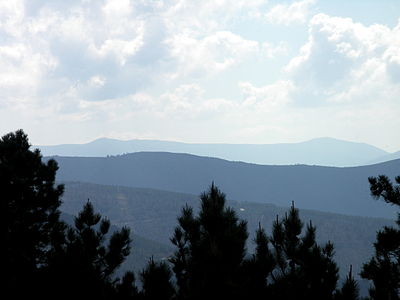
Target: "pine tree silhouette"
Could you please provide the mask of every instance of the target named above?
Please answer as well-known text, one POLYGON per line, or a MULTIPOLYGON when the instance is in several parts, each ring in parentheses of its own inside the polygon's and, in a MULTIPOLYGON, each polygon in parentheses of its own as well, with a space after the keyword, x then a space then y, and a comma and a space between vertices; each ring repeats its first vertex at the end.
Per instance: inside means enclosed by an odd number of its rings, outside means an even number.
POLYGON ((343 284, 341 289, 336 293, 335 300, 359 300, 359 290, 358 285, 352 274, 352 267, 350 264, 350 269, 345 281, 343 284))
POLYGON ((3 231, 5 239, 3 241, 6 252, 6 257, 3 271, 6 276, 5 293, 16 299, 31 295, 39 292, 41 280, 39 279, 41 270, 46 263, 53 239, 59 239, 66 225, 59 221, 60 212, 59 207, 61 203, 60 198, 63 192, 63 185, 55 185, 55 176, 58 168, 56 163, 53 159, 42 163, 42 157, 39 150, 31 151, 27 135, 22 130, 18 131, 4 135, 0 140, 0 190, 2 194, 1 205, 2 219, 4 223, 3 231))
POLYGON ((281 299, 332 299, 335 291, 338 278, 338 269, 336 264, 333 259, 333 245, 329 242, 322 247, 318 245, 315 240, 315 235, 316 229, 311 222, 307 225, 305 234, 301 236, 303 225, 300 219, 298 210, 292 205, 290 210, 283 220, 278 219, 274 222, 272 236, 270 240, 276 265, 275 269, 271 273, 271 282, 270 286, 272 298, 281 299))
MULTIPOLYGON (((371 299, 378 300, 396 300, 400 299, 400 213, 398 213, 397 224, 397 228, 385 226, 382 230, 377 233, 376 241, 374 244, 375 254, 368 263, 364 264, 361 274, 362 278, 372 280, 373 284, 369 291, 371 299)), ((387 176, 382 175, 377 178, 373 177, 369 177, 370 188, 372 196, 377 199, 382 198, 386 202, 393 205, 400 206, 400 176, 395 178, 397 184, 395 187, 387 176)))
POLYGON ((237 299, 240 294, 242 264, 246 251, 245 244, 248 236, 246 222, 239 220, 233 209, 225 207, 225 196, 213 183, 209 190, 201 195, 201 208, 199 214, 195 217, 191 208, 187 207, 183 208, 182 214, 178 219, 179 225, 170 241, 178 248, 171 260, 177 280, 178 290, 178 299, 237 299))
POLYGON ((118 300, 140 299, 139 296, 138 290, 135 284, 135 276, 133 272, 132 272, 127 271, 124 275, 121 281, 116 284, 116 294, 114 298, 118 300))
POLYGON ((163 262, 155 262, 153 258, 151 258, 148 263, 145 269, 140 273, 140 277, 142 284, 142 293, 143 299, 148 300, 168 300, 173 298, 175 291, 171 280, 172 274, 167 264, 163 262))
POLYGON ((255 252, 250 259, 246 259, 243 264, 244 269, 242 283, 243 281, 243 296, 250 299, 268 299, 270 294, 268 278, 269 278, 276 265, 274 257, 269 246, 269 239, 264 229, 259 224, 254 241, 256 245, 255 252))
MULTIPOLYGON (((99 214, 94 212, 92 204, 88 201, 75 219, 75 228, 70 227, 66 233, 65 241, 53 254, 50 259, 48 264, 49 274, 48 282, 52 288, 52 292, 61 291, 63 295, 69 298, 77 298, 81 297, 99 299, 107 299, 117 293, 118 287, 122 288, 118 283, 118 279, 113 278, 114 273, 124 260, 130 253, 130 245, 129 228, 123 228, 109 235, 110 222, 99 214)), ((122 284, 126 290, 129 281, 133 282, 129 274, 126 274, 122 284)), ((132 293, 136 287, 132 285, 132 293)))

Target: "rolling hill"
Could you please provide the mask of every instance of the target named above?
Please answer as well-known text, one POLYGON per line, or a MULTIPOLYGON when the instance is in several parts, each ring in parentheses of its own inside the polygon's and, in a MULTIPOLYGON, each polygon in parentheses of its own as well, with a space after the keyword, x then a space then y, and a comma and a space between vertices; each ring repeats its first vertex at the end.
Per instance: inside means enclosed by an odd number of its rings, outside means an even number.
POLYGON ((125 141, 103 138, 84 144, 70 144, 50 146, 37 146, 46 157, 51 155, 70 156, 103 157, 109 155, 119 155, 127 153, 146 151, 185 153, 203 156, 214 157, 235 161, 241 161, 251 163, 275 165, 307 164, 312 165, 337 166, 352 166, 368 164, 373 161, 381 160, 385 157, 390 154, 379 148, 363 143, 358 143, 328 138, 320 138, 298 143, 262 144, 195 144, 165 141, 149 140, 133 140, 125 141))
POLYGON ((393 208, 380 201, 371 200, 367 177, 385 174, 391 178, 400 174, 400 159, 369 166, 343 168, 299 165, 289 166, 268 166, 234 162, 213 158, 195 156, 186 154, 140 152, 126 155, 102 158, 78 157, 53 157, 59 162, 59 169, 57 175, 57 181, 77 181, 101 184, 160 189, 182 193, 197 194, 205 189, 214 181, 232 200, 265 203, 270 203, 282 206, 288 206, 294 200, 298 208, 303 208, 351 215, 395 218, 395 213, 393 208))
MULTIPOLYGON (((133 256, 127 264, 138 264, 137 260, 143 260, 153 254, 157 257, 169 250, 171 254, 173 249, 169 240, 177 223, 176 218, 180 213, 181 208, 187 204, 191 206, 197 211, 199 206, 199 197, 194 195, 177 193, 150 189, 111 186, 74 182, 67 182, 63 201, 62 210, 70 214, 76 214, 88 199, 94 204, 95 209, 100 211, 103 215, 108 217, 114 225, 130 227, 135 235, 133 239, 133 256), (152 240, 156 243, 146 242, 140 236, 146 237, 146 240, 152 240)), ((376 218, 358 217, 307 210, 300 210, 300 215, 304 222, 311 220, 317 227, 317 237, 320 242, 333 241, 335 246, 336 258, 341 268, 342 276, 346 273, 350 263, 354 266, 355 274, 359 271, 362 264, 371 256, 373 251, 372 244, 375 239, 376 231, 386 225, 395 224, 391 220, 376 218)), ((275 205, 245 202, 228 201, 228 205, 234 208, 240 218, 247 220, 248 224, 249 240, 248 246, 249 252, 253 252, 254 245, 252 241, 256 229, 259 223, 266 228, 267 233, 271 233, 271 225, 277 214, 283 217, 288 208, 279 207, 275 205)))

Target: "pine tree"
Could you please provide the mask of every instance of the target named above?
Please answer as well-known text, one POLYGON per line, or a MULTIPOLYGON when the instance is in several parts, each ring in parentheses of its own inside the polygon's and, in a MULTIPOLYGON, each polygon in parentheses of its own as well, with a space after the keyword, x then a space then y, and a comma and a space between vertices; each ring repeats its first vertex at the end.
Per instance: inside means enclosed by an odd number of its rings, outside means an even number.
POLYGON ((322 247, 318 245, 315 240, 315 235, 316 229, 311 222, 308 225, 305 234, 301 236, 303 225, 299 217, 298 210, 292 205, 288 215, 282 220, 277 219, 274 223, 272 236, 270 239, 273 249, 274 259, 276 263, 276 267, 271 274, 271 283, 270 285, 272 296, 278 299, 332 299, 335 291, 338 278, 338 269, 336 264, 333 259, 333 245, 329 242, 322 247))
POLYGON ((170 239, 177 249, 171 260, 177 280, 179 299, 235 299, 239 297, 240 293, 242 265, 246 251, 245 244, 248 236, 246 222, 239 220, 233 209, 225 207, 225 196, 213 183, 208 192, 201 195, 201 208, 198 216, 194 216, 192 208, 186 207, 182 210, 182 215, 178 218, 179 226, 175 229, 174 236, 170 239))
MULTIPOLYGON (((385 226, 382 230, 377 233, 377 238, 374 244, 375 254, 368 263, 364 264, 361 274, 362 278, 372 280, 373 284, 369 291, 371 299, 378 300, 396 300, 400 299, 400 213, 398 213, 397 224, 397 228, 385 226)), ((400 176, 395 178, 397 184, 395 187, 387 176, 382 175, 377 178, 373 177, 369 177, 370 188, 372 196, 377 199, 382 198, 386 202, 393 205, 400 206, 400 176)))
POLYGON ((246 259, 243 264, 244 269, 242 283, 243 281, 243 296, 249 299, 269 299, 269 287, 270 282, 268 282, 273 270, 276 266, 275 260, 269 246, 269 239, 264 229, 259 224, 254 241, 256 245, 255 252, 250 259, 246 259))
MULTIPOLYGON (((124 228, 109 235, 110 222, 99 214, 94 212, 92 204, 88 201, 75 219, 75 227, 70 227, 66 233, 65 242, 56 249, 50 259, 48 265, 48 281, 51 288, 50 292, 60 291, 69 298, 77 298, 82 297, 100 299, 107 299, 117 293, 118 279, 114 279, 113 276, 116 270, 130 253, 130 245, 129 228, 124 228)), ((128 273, 124 278, 124 287, 130 279, 128 273)))
POLYGON ((116 292, 115 299, 120 300, 128 300, 139 299, 139 295, 138 290, 135 284, 135 276, 133 272, 132 272, 127 271, 124 275, 121 281, 116 284, 116 292))
POLYGON ((167 264, 163 262, 155 262, 153 258, 151 258, 148 263, 145 269, 140 273, 140 277, 142 284, 142 294, 144 300, 171 300, 175 293, 173 285, 171 280, 172 274, 167 264))
POLYGON ((61 203, 60 198, 63 192, 63 185, 55 185, 55 176, 58 168, 57 164, 53 159, 42 163, 42 157, 39 150, 31 151, 27 135, 21 129, 13 133, 5 134, 0 140, 0 181, 1 201, 4 239, 3 243, 6 250, 6 256, 3 271, 6 278, 5 293, 16 299, 24 297, 24 293, 34 294, 40 283, 39 276, 41 268, 46 264, 53 239, 59 238, 66 226, 59 219, 60 214, 59 207, 61 203))
POLYGON ((54 160, 43 161, 39 150, 31 151, 27 135, 21 129, 13 133, 7 134, 0 139, 0 189, 2 193, 1 201, 5 255, 5 263, 3 267, 5 282, 3 293, 14 299, 33 298, 94 298, 103 299, 116 298, 125 299, 137 295, 133 273, 127 273, 121 281, 115 277, 115 271, 129 254, 130 250, 129 230, 125 227, 110 234, 110 222, 99 214, 95 213, 92 205, 88 202, 75 220, 75 227, 70 227, 60 220, 60 198, 63 192, 63 185, 55 185, 55 178, 58 167, 54 160))
POLYGON ((335 296, 335 300, 359 300, 359 290, 358 285, 352 274, 352 267, 350 264, 350 269, 345 281, 343 284, 341 289, 337 291, 336 295, 335 296))

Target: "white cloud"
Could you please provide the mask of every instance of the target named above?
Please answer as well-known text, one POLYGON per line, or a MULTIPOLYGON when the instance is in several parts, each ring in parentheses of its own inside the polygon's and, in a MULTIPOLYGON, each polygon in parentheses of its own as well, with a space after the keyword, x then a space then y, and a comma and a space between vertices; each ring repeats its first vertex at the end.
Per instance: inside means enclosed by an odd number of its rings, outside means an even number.
POLYGON ((239 0, 235 1, 229 0, 206 0, 202 1, 182 0, 178 0, 165 10, 164 16, 166 20, 169 29, 173 32, 183 32, 187 34, 195 35, 195 37, 208 35, 213 32, 224 30, 230 23, 235 21, 238 17, 251 18, 254 13, 265 4, 266 0, 239 0))
MULTIPOLYGON (((261 0, 241 1, 232 2, 227 0, 194 2, 183 0, 167 3, 156 1, 85 1, 75 0, 68 3, 61 1, 44 2, 33 0, 28 3, 21 1, 0 1, 0 15, 4 15, 0 22, 0 36, 9 42, 3 50, 2 68, 0 78, 2 86, 7 84, 12 90, 17 85, 26 87, 27 95, 35 99, 54 98, 54 89, 65 90, 75 89, 78 97, 93 101, 118 98, 143 91, 155 85, 164 86, 178 85, 222 72, 263 51, 270 57, 278 50, 269 45, 263 49, 257 41, 248 40, 224 28, 228 23, 246 10, 255 10, 265 2, 261 0), (7 47, 16 47, 15 56, 23 50, 26 54, 13 59, 18 61, 12 63, 7 51, 7 47), (95 85, 91 79, 95 78, 99 73, 103 79, 101 85, 95 85)), ((163 92, 163 88, 156 88, 159 94, 163 92)))
POLYGON ((288 47, 287 43, 283 42, 281 42, 276 45, 266 42, 265 41, 262 45, 262 51, 268 59, 270 59, 274 58, 279 55, 286 55, 288 52, 288 47))
POLYGON ((310 14, 310 9, 312 5, 317 1, 314 0, 305 0, 301 1, 298 1, 291 4, 279 4, 272 7, 265 15, 266 20, 271 23, 275 24, 279 24, 288 25, 295 23, 296 24, 302 24, 307 21, 310 14))
POLYGON ((259 112, 263 114, 279 107, 282 107, 290 102, 290 98, 289 96, 293 88, 291 81, 277 81, 275 83, 261 87, 256 87, 248 82, 244 82, 239 84, 245 99, 243 103, 243 106, 259 112))
POLYGON ((193 75, 197 76, 222 71, 244 60, 245 58, 258 53, 259 49, 259 45, 257 42, 245 39, 228 31, 219 31, 202 39, 196 39, 184 34, 175 35, 167 42, 171 49, 171 54, 178 62, 178 76, 182 76, 193 75))
POLYGON ((388 90, 398 93, 396 71, 391 72, 391 68, 396 69, 398 53, 400 53, 400 26, 391 29, 382 25, 365 26, 348 18, 331 17, 323 14, 318 14, 311 19, 309 26, 309 40, 301 49, 299 55, 291 60, 286 69, 299 89, 298 101, 310 101, 315 104, 322 104, 326 101, 335 102, 353 102, 362 101, 364 104, 369 101, 380 101, 387 96, 388 90))
MULTIPOLYGON (((198 141, 233 142, 279 142, 327 135, 363 141, 371 135, 376 140, 385 140, 377 134, 389 127, 398 129, 400 66, 400 24, 393 28, 378 24, 366 26, 349 18, 334 17, 323 14, 312 16, 315 1, 308 0, 279 4, 261 16, 268 4, 265 0, 163 1, 152 0, 122 1, 54 0, 0 1, 0 126, 2 130, 13 129, 11 125, 25 128, 32 127, 45 136, 55 136, 55 128, 69 132, 71 143, 77 133, 80 137, 124 134, 131 136, 198 141), (308 39, 297 55, 287 58, 294 52, 290 37, 280 40, 279 28, 270 24, 308 24, 308 39), (346 126, 354 129, 346 132, 346 126)), ((396 133, 386 129, 385 139, 396 133)))

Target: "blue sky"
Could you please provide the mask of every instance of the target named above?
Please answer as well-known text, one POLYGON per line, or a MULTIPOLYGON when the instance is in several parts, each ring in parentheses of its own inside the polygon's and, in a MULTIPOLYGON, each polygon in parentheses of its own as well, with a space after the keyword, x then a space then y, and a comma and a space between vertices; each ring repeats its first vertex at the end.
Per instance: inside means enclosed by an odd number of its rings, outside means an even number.
POLYGON ((191 142, 263 143, 296 142, 324 136, 369 143, 389 151, 399 151, 400 105, 400 1, 327 1, 310 0, 296 1, 231 0, 172 0, 168 1, 142 0, 95 1, 87 0, 40 0, 14 1, 0 0, 0 134, 20 128, 26 130, 33 144, 83 143, 99 137, 160 139, 191 142))

